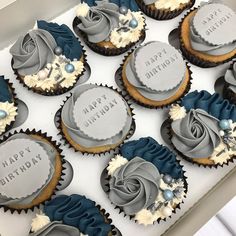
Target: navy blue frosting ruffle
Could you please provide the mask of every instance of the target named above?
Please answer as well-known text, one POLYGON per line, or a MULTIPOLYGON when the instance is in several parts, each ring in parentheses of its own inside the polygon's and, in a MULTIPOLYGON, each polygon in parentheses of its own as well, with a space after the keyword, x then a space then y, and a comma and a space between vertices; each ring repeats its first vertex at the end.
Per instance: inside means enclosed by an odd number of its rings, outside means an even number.
POLYGON ((125 158, 129 160, 133 159, 135 157, 140 157, 152 163, 156 166, 160 173, 164 174, 168 174, 174 178, 176 179, 184 177, 183 176, 183 172, 182 168, 177 161, 176 158, 175 154, 168 149, 168 148, 157 143, 157 141, 150 137, 145 137, 147 138, 140 138, 139 140, 131 141, 128 142, 123 145, 120 150, 121 155, 125 158))
MULTIPOLYGON (((139 8, 135 0, 110 0, 109 2, 113 3, 119 6, 119 7, 124 6, 125 6, 132 11, 139 11, 139 8)), ((81 2, 86 2, 90 7, 92 6, 96 6, 96 1, 98 0, 84 0, 81 2)))
POLYGON ((224 99, 218 94, 217 93, 211 94, 207 91, 203 90, 199 92, 195 91, 190 93, 183 98, 181 102, 181 106, 184 106, 187 111, 191 109, 201 109, 207 112, 211 115, 215 117, 220 120, 223 119, 232 119, 235 123, 236 119, 236 106, 230 103, 228 100, 224 99))
POLYGON ((76 227, 84 234, 88 234, 90 236, 107 236, 111 229, 111 225, 105 222, 104 217, 96 206, 94 202, 80 195, 74 194, 70 196, 61 195, 46 203, 44 209, 44 213, 49 217, 51 221, 62 221, 64 224, 76 227))
POLYGON ((63 49, 63 55, 64 55, 71 60, 76 59, 80 59, 82 55, 82 48, 80 43, 75 36, 68 26, 64 24, 60 25, 56 23, 50 23, 40 20, 42 21, 37 21, 38 28, 41 29, 48 31, 53 37, 56 41, 57 45, 63 49))
POLYGON ((9 89, 8 83, 7 82, 4 78, 4 76, 0 76, 0 102, 12 102, 13 97, 10 90, 9 89))

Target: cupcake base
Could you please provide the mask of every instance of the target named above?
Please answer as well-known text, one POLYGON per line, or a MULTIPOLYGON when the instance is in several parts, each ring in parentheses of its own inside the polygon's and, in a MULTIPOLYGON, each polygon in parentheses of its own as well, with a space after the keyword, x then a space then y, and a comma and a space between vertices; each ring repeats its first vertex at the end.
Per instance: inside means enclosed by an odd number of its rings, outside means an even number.
POLYGON ((134 51, 131 51, 125 58, 122 65, 121 66, 117 71, 116 76, 116 80, 118 80, 120 85, 126 92, 130 97, 133 100, 140 105, 149 108, 153 108, 153 109, 166 107, 182 98, 186 93, 190 90, 192 77, 191 78, 192 73, 189 66, 186 63, 187 67, 187 72, 185 76, 185 78, 181 86, 177 92, 174 95, 167 99, 162 101, 157 101, 146 98, 129 82, 125 73, 125 69, 127 64, 130 59, 131 53, 134 51))
POLYGON ((30 204, 24 205, 17 204, 7 205, 0 205, 0 207, 4 207, 4 211, 10 210, 12 213, 16 211, 19 213, 23 211, 27 212, 29 210, 33 210, 35 207, 38 208, 47 201, 50 200, 55 193, 57 191, 61 181, 63 181, 63 177, 64 173, 63 172, 65 169, 65 163, 64 156, 60 153, 62 153, 62 151, 55 141, 53 141, 51 137, 48 137, 46 133, 43 133, 40 131, 33 130, 31 131, 28 129, 25 131, 21 130, 18 132, 16 131, 12 134, 10 134, 6 136, 5 135, 1 141, 2 142, 4 142, 13 135, 20 133, 23 133, 28 135, 40 141, 47 143, 51 146, 56 150, 56 152, 55 167, 54 165, 55 170, 54 174, 50 182, 44 188, 41 192, 30 204))
POLYGON ((227 83, 225 83, 223 90, 223 96, 226 100, 227 99, 232 103, 236 105, 236 95, 233 91, 229 89, 229 84, 227 83))
POLYGON ((86 147, 79 144, 74 141, 69 134, 66 128, 61 119, 61 115, 62 109, 67 100, 72 96, 72 94, 66 98, 66 99, 60 109, 56 112, 55 117, 55 125, 59 131, 59 133, 61 136, 61 140, 62 140, 67 144, 77 152, 81 152, 83 154, 93 154, 93 155, 97 154, 101 155, 102 154, 108 153, 112 151, 114 151, 122 145, 125 141, 126 140, 133 136, 134 133, 136 128, 135 121, 133 117, 133 109, 130 105, 130 100, 125 98, 122 94, 116 90, 122 97, 126 99, 126 101, 128 104, 130 108, 130 114, 132 117, 132 123, 129 131, 126 135, 119 143, 95 147, 86 147))
MULTIPOLYGON (((77 36, 81 37, 84 41, 87 46, 92 50, 97 53, 104 56, 115 56, 120 55, 126 52, 130 49, 136 45, 141 43, 145 40, 146 36, 145 28, 141 33, 140 39, 136 42, 128 44, 126 47, 116 48, 111 42, 107 42, 93 43, 89 42, 88 39, 87 35, 78 28, 77 25, 81 23, 81 22, 78 17, 76 17, 73 22, 72 27, 73 25, 73 29, 77 36)), ((145 26, 146 28, 146 23, 145 26)))
POLYGON ((190 38, 190 23, 192 18, 193 18, 197 11, 196 7, 195 9, 189 11, 187 15, 185 16, 180 24, 179 28, 180 36, 180 48, 184 57, 190 62, 195 65, 204 68, 208 68, 217 66, 225 63, 231 60, 236 57, 236 49, 227 54, 216 56, 205 54, 198 51, 196 51, 192 48, 190 38))
POLYGON ((184 10, 191 8, 195 3, 195 0, 190 0, 189 3, 183 4, 178 8, 174 10, 164 9, 157 9, 154 4, 146 5, 144 4, 143 0, 136 0, 136 2, 140 9, 148 16, 154 19, 159 20, 167 20, 172 19, 176 17, 181 14, 184 10))

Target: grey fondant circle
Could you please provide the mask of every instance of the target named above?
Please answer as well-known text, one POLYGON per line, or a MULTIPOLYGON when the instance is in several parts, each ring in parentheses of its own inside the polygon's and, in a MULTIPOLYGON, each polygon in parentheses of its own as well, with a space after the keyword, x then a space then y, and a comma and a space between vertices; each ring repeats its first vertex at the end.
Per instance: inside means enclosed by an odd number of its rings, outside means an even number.
POLYGON ((219 3, 212 4, 207 4, 201 7, 197 12, 193 20, 193 25, 196 32, 200 35, 202 39, 213 45, 222 45, 231 43, 236 40, 236 32, 235 28, 236 18, 236 13, 231 9, 229 7, 219 3))
POLYGON ((145 86, 152 90, 159 92, 167 91, 172 89, 179 85, 181 82, 185 73, 186 67, 183 59, 181 54, 173 47, 165 43, 159 42, 151 42, 137 50, 135 57, 134 65, 137 76, 141 83, 145 86))
POLYGON ((94 139, 101 140, 109 139, 116 135, 123 130, 126 123, 128 117, 127 108, 122 97, 116 92, 111 89, 104 87, 95 87, 81 94, 76 101, 74 106, 73 113, 73 117, 76 124, 81 131, 88 136, 94 139))
POLYGON ((14 139, 16 140, 7 141, 0 146, 0 194, 9 198, 15 199, 20 198, 26 197, 32 194, 38 190, 44 185, 48 178, 50 173, 50 164, 48 156, 46 151, 37 143, 31 140, 25 139, 14 139))

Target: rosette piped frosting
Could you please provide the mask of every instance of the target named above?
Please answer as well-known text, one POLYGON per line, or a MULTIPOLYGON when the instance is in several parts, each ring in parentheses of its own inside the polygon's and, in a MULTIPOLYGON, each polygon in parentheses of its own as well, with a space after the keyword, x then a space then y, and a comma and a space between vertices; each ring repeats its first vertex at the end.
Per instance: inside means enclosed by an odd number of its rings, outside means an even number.
POLYGON ((23 76, 26 75, 38 73, 42 68, 46 67, 47 63, 51 63, 55 57, 54 50, 57 46, 56 42, 51 34, 45 30, 38 29, 29 31, 26 35, 19 37, 15 44, 11 47, 10 52, 13 57, 13 69, 17 70, 19 74, 23 76))

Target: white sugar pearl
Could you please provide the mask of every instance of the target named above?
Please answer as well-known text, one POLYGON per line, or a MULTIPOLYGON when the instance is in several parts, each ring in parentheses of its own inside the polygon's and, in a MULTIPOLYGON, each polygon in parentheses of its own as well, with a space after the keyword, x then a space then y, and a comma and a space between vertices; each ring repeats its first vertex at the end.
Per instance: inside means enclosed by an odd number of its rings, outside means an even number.
POLYGON ((37 75, 39 76, 37 77, 41 80, 43 80, 47 78, 48 72, 47 74, 46 70, 40 70, 37 75))
POLYGON ((226 133, 222 130, 220 130, 219 134, 221 135, 219 136, 224 136, 225 134, 226 133))
POLYGON ((49 69, 53 66, 51 65, 53 64, 49 63, 45 66, 49 69))

